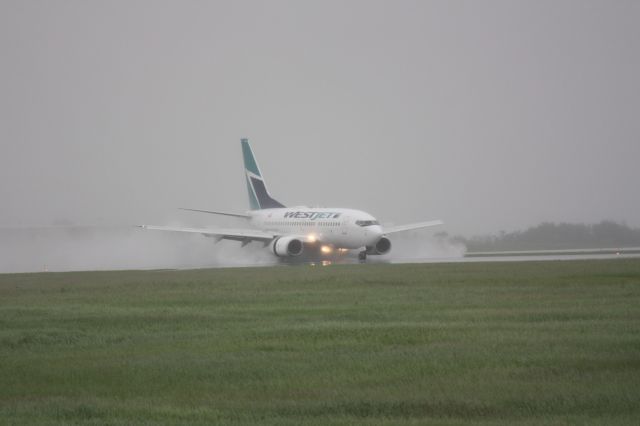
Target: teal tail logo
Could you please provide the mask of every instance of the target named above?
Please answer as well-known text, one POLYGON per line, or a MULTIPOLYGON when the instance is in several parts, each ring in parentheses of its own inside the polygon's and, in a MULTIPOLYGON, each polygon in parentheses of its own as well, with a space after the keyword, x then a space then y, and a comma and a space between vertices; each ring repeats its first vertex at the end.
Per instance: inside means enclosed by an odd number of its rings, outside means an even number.
POLYGON ((255 210, 286 207, 271 197, 268 191, 248 141, 248 139, 241 139, 241 143, 245 170, 246 179, 250 205, 251 210, 255 210))

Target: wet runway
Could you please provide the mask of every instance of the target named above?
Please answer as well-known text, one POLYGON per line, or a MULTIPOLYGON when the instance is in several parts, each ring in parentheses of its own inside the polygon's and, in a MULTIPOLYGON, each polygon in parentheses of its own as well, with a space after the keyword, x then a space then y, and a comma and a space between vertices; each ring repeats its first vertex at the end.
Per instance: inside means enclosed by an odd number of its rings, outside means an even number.
MULTIPOLYGON (((503 252, 483 252, 469 253, 464 256, 450 257, 401 258, 368 256, 366 263, 376 264, 431 263, 458 263, 481 262, 520 262, 543 261, 560 261, 583 260, 639 258, 640 258, 640 248, 625 248, 621 249, 584 249, 521 251, 503 252)), ((352 264, 359 263, 356 257, 348 257, 340 260, 313 262, 308 263, 327 266, 334 264, 352 264)))
MULTIPOLYGON (((180 235, 144 232, 132 227, 62 227, 54 228, 0 229, 0 273, 140 269, 185 269, 257 266, 358 264, 357 251, 337 255, 323 261, 311 261, 300 258, 286 259, 277 258, 260 244, 253 244, 243 247, 235 242, 221 242, 215 245, 210 239, 195 235, 180 235)), ((379 256, 368 256, 367 264, 390 263, 430 263, 532 261, 629 258, 640 257, 640 247, 506 252, 467 252, 463 245, 457 245, 437 240, 405 237, 394 241, 394 247, 389 255, 379 256)))

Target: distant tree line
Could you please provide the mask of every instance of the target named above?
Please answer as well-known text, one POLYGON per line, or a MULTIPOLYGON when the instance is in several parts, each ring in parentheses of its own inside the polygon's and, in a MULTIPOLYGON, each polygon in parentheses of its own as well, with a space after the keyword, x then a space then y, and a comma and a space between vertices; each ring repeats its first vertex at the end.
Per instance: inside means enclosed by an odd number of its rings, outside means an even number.
POLYGON ((502 231, 497 235, 487 235, 468 238, 454 236, 453 241, 464 243, 469 251, 498 251, 535 250, 605 248, 640 247, 640 229, 630 227, 626 225, 610 221, 603 221, 596 224, 581 224, 545 222, 524 231, 506 232, 502 231))

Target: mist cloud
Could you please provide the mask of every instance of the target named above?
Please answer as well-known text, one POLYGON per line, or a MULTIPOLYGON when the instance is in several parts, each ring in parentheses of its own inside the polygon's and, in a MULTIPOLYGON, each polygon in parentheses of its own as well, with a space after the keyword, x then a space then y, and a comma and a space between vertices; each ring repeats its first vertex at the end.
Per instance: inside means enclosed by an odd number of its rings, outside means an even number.
POLYGON ((0 229, 0 272, 27 272, 89 270, 195 268, 227 266, 254 266, 275 264, 276 260, 268 251, 262 249, 262 244, 250 244, 242 249, 238 243, 227 241, 222 241, 216 244, 213 239, 197 235, 156 232, 130 227, 93 228, 89 227, 72 227, 68 228, 0 229))

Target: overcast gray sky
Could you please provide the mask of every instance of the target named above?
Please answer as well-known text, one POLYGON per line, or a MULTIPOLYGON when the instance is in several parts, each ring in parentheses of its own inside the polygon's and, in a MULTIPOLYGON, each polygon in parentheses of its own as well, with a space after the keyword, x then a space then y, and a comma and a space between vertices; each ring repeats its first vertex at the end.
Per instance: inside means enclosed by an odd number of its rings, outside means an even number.
POLYGON ((170 1, 0 1, 0 227, 46 225, 63 221, 98 225, 216 221, 174 209, 178 207, 243 210, 248 207, 238 139, 249 137, 273 196, 285 204, 351 207, 367 210, 384 222, 398 223, 441 218, 450 233, 472 234, 524 228, 542 221, 594 222, 609 218, 640 227, 640 2, 636 1, 170 1))

